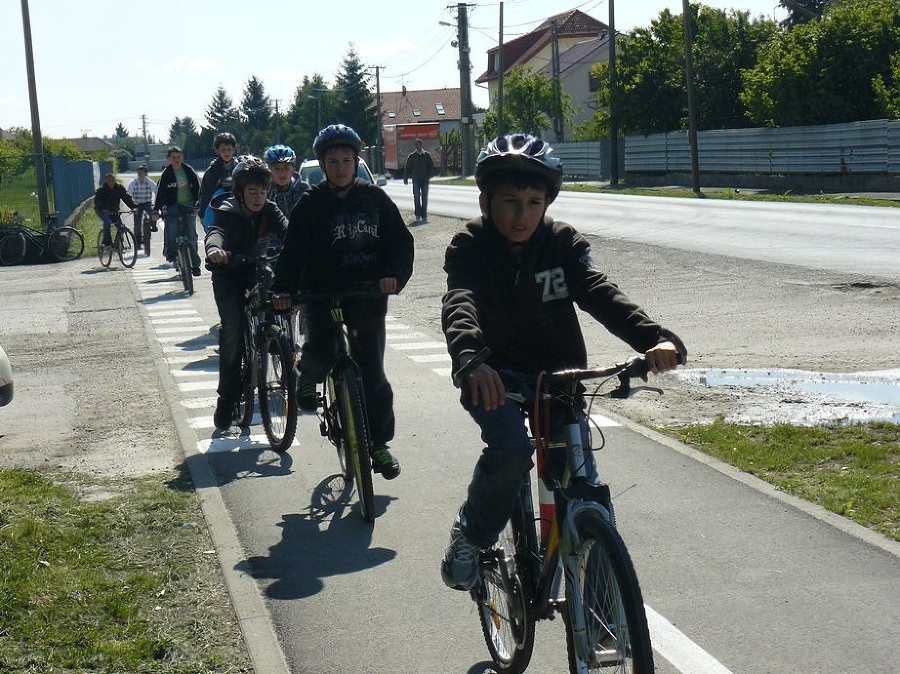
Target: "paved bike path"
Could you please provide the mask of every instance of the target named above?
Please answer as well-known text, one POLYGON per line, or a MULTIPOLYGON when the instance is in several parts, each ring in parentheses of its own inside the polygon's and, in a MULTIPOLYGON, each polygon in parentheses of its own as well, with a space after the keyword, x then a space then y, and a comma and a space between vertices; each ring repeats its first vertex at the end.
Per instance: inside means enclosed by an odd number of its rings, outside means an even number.
MULTIPOLYGON (((259 424, 243 435, 212 434, 216 379, 215 310, 207 277, 200 279, 195 297, 178 297, 175 276, 142 256, 132 274, 161 355, 160 374, 173 382, 169 390, 185 451, 204 503, 235 605, 259 672, 351 671, 366 663, 364 671, 488 671, 476 613, 465 595, 444 589, 436 572, 453 510, 462 496, 481 443, 454 398, 444 342, 436 335, 390 320, 387 365, 396 393, 398 432, 394 447, 404 466, 403 475, 392 483, 376 478, 376 507, 382 512, 373 530, 366 527, 330 479, 338 467, 331 448, 318 437, 314 416, 302 416, 296 445, 284 456, 269 451, 259 424)), ((794 671, 889 671, 893 661, 888 645, 900 619, 900 546, 629 422, 599 417, 608 446, 599 457, 619 505, 620 529, 635 559, 648 607, 659 672, 794 671)), ((540 624, 532 672, 560 671, 566 655, 561 621, 540 624)))

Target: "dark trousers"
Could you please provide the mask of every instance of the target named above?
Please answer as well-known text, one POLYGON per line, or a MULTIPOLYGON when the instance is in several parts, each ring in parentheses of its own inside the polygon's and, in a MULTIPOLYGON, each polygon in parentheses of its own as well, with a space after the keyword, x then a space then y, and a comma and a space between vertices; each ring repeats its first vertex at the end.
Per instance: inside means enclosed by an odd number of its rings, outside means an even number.
POLYGON ((424 219, 427 218, 428 204, 429 178, 425 178, 419 179, 413 178, 412 181, 415 217, 424 219))
POLYGON ((212 277, 212 287, 220 319, 219 344, 219 382, 217 391, 219 396, 231 402, 237 402, 241 393, 241 375, 240 366, 244 345, 243 322, 245 299, 245 289, 250 285, 246 276, 232 274, 214 273, 212 277))
MULTIPOLYGON (((345 317, 350 335, 351 354, 361 371, 372 442, 373 446, 385 445, 394 437, 395 423, 392 388, 386 377, 383 364, 386 343, 385 316, 355 320, 345 311, 345 317)), ((318 382, 324 381, 334 362, 337 352, 338 329, 331 318, 329 308, 324 304, 314 303, 305 306, 306 338, 298 368, 302 379, 318 382)))
POLYGON ((143 240, 143 217, 145 213, 149 215, 153 211, 153 206, 151 202, 147 202, 145 203, 139 203, 133 214, 133 228, 136 245, 140 247, 143 240))

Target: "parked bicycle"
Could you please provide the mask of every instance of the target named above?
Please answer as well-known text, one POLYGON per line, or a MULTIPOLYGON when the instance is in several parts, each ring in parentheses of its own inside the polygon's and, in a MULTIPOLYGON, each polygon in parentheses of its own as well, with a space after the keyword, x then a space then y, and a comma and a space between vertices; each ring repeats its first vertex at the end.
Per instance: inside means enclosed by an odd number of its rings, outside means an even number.
MULTIPOLYGON (((532 655, 536 621, 562 615, 566 633, 569 672, 578 673, 605 671, 650 674, 654 671, 652 647, 639 582, 626 546, 616 528, 615 512, 608 484, 591 485, 586 478, 584 452, 602 449, 583 446, 578 416, 583 413, 583 399, 603 396, 625 398, 644 386, 632 388, 630 379, 647 377, 648 368, 644 356, 636 356, 621 364, 599 369, 575 369, 530 376, 507 371, 499 372, 507 390, 507 399, 521 404, 528 415, 535 452, 536 473, 540 508, 536 516, 530 474, 526 472, 511 518, 496 544, 480 554, 479 578, 470 593, 476 603, 487 647, 498 671, 518 673, 526 670, 532 655), (602 383, 590 394, 583 394, 583 380, 619 378, 619 387, 606 394, 599 393, 602 383), (560 579, 564 584, 564 599, 557 598, 560 579)), ((458 383, 490 355, 486 349, 453 375, 458 383)), ((594 428, 602 440, 602 430, 594 428)))
POLYGON ((97 255, 102 266, 109 267, 111 263, 114 251, 118 256, 122 265, 127 268, 131 268, 135 265, 138 251, 132 231, 122 222, 121 215, 130 211, 110 213, 111 225, 115 227, 115 232, 112 236, 112 245, 104 245, 104 233, 102 229, 98 232, 97 243, 97 255))
POLYGON ((259 256, 233 255, 228 265, 255 267, 255 282, 247 292, 243 320, 244 348, 241 363, 241 396, 235 407, 234 420, 237 425, 247 428, 252 422, 255 398, 259 400, 261 420, 268 440, 274 450, 284 452, 290 447, 295 437, 298 415, 295 396, 294 355, 291 334, 291 318, 289 313, 273 312, 267 297, 273 274, 273 257, 263 254, 259 256))
POLYGON ((84 250, 84 237, 77 229, 67 226, 55 227, 52 220, 44 231, 34 229, 24 224, 24 218, 15 213, 16 220, 13 224, 0 227, 0 264, 8 266, 19 264, 24 260, 30 248, 37 252, 38 258, 48 254, 56 261, 68 261, 80 258, 84 250))
POLYGON ((343 316, 342 303, 346 299, 383 296, 374 286, 368 285, 360 289, 330 293, 318 293, 302 291, 291 296, 294 305, 318 302, 327 304, 338 336, 336 353, 330 366, 323 386, 317 388, 317 406, 321 435, 329 440, 336 448, 343 478, 348 484, 355 481, 360 507, 360 514, 364 521, 371 523, 375 520, 373 475, 371 454, 372 448, 361 370, 353 357, 352 342, 343 316))

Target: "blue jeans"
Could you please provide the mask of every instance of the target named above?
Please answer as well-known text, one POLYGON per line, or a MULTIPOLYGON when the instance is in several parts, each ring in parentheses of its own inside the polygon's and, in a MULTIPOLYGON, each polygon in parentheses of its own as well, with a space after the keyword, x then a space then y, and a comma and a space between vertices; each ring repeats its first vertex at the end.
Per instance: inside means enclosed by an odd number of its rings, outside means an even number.
POLYGON ((429 179, 419 179, 413 178, 412 181, 415 217, 424 219, 427 217, 428 203, 429 179))
POLYGON ((95 211, 101 220, 103 233, 102 238, 103 245, 112 246, 111 226, 113 221, 121 223, 121 218, 118 213, 110 214, 103 213, 102 211, 95 211))
MULTIPOLYGON (((482 438, 487 445, 477 463, 468 490, 468 496, 464 508, 465 534, 469 541, 485 549, 495 543, 510 517, 525 473, 533 467, 533 448, 526 428, 527 416, 519 405, 510 400, 496 409, 488 412, 481 406, 466 405, 468 412, 480 427, 482 438)), ((588 419, 580 409, 578 415, 584 449, 585 467, 588 481, 593 484, 600 483, 592 453, 588 449, 590 445, 588 419)), ((552 450, 550 459, 561 468, 565 463, 565 450, 552 450)), ((556 423, 551 426, 551 435, 558 436, 556 425, 561 431, 562 419, 556 414, 556 423)))
POLYGON ((199 269, 201 265, 198 249, 198 235, 196 225, 196 219, 193 214, 193 209, 174 204, 167 207, 164 232, 164 253, 167 260, 171 262, 175 260, 177 251, 178 220, 180 215, 184 217, 190 243, 189 248, 191 256, 191 264, 193 268, 199 269))

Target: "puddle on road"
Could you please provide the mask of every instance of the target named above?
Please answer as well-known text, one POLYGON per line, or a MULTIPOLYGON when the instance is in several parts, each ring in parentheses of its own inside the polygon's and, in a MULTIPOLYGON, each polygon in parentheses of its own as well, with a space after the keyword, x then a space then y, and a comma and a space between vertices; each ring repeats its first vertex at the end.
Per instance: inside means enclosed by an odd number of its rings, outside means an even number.
POLYGON ((854 373, 830 373, 783 369, 764 370, 760 369, 709 369, 695 371, 692 378, 702 385, 711 386, 761 386, 781 389, 788 388, 798 389, 829 398, 872 405, 869 414, 861 415, 868 419, 900 423, 900 369, 854 373))

